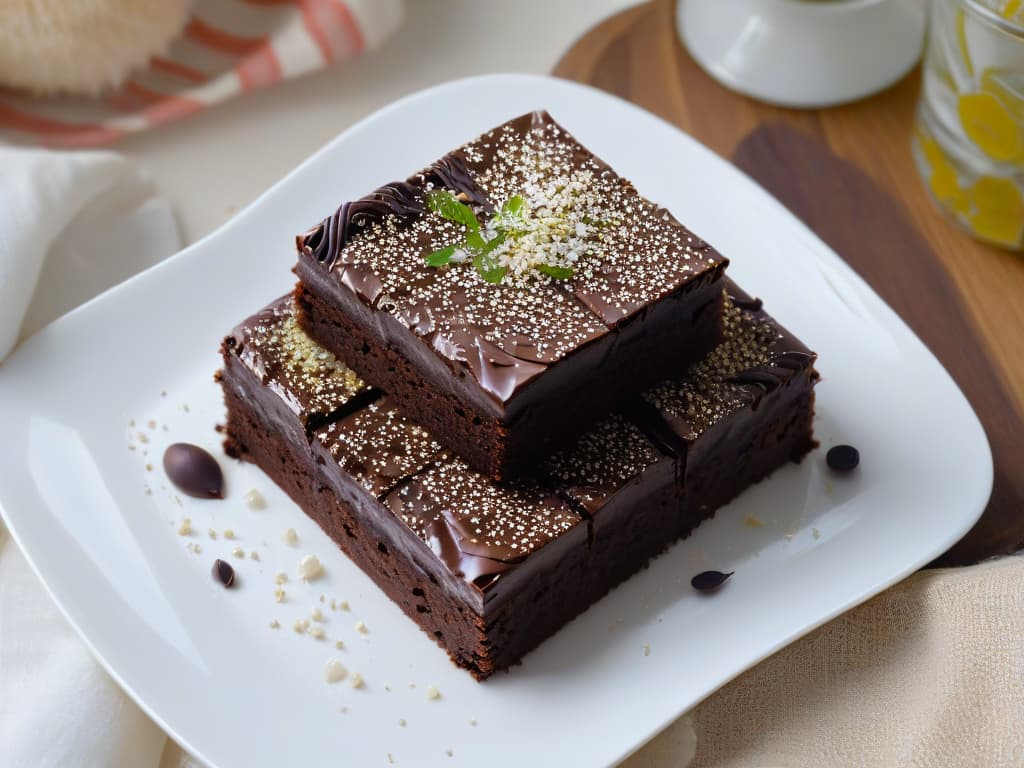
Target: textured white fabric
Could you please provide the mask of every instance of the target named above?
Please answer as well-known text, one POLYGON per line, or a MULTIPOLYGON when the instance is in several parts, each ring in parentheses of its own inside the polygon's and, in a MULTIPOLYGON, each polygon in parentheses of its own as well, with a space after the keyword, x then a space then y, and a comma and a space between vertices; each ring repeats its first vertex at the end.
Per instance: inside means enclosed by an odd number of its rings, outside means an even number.
POLYGON ((1024 557, 1016 556, 961 569, 923 571, 792 644, 715 693, 626 762, 622 768, 685 768, 696 746, 691 768, 820 768, 912 766, 919 768, 1019 768, 1024 765, 1024 557))
POLYGON ((1 523, 0 526, 0 764, 8 768, 99 768, 121 766, 157 766, 166 738, 160 729, 152 723, 103 671, 57 610, 1 523))
POLYGON ((154 194, 153 189, 123 157, 107 152, 60 152, 0 147, 0 362, 9 354, 16 341, 113 284, 173 253, 181 245, 170 206, 154 194))

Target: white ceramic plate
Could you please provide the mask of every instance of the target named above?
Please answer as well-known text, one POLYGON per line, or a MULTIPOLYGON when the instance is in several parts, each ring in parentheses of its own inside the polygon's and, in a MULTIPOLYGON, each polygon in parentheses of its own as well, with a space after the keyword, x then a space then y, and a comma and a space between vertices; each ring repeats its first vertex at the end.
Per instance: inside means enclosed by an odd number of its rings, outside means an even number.
POLYGON ((992 467, 985 435, 969 406, 941 366, 884 303, 805 227, 740 172, 664 122, 606 94, 566 82, 529 76, 491 76, 452 83, 400 101, 347 131, 210 237, 55 322, 29 341, 0 370, 0 497, 6 522, 60 607, 108 670, 150 715, 192 752, 215 766, 343 765, 408 765, 601 765, 615 763, 729 679, 816 626, 892 584, 948 548, 977 520, 990 491, 992 467), (732 258, 731 274, 821 355, 817 435, 824 446, 848 441, 861 449, 862 466, 852 478, 829 477, 820 450, 760 484, 527 657, 522 666, 481 685, 456 668, 257 469, 225 460, 230 497, 224 502, 176 500, 159 470, 163 446, 184 439, 218 451, 214 425, 224 417, 219 390, 213 382, 219 340, 235 323, 291 287, 294 236, 346 199, 426 164, 452 146, 506 119, 543 107, 638 186, 732 258), (699 596, 688 586, 691 575, 712 566, 737 573, 714 597, 699 596), (333 656, 364 676, 364 689, 324 682, 324 665, 333 656), (315 607, 326 613, 325 640, 294 633, 291 626, 315 607), (215 556, 235 562, 240 587, 226 592, 209 575, 215 556), (304 585, 294 577, 298 559, 316 553, 327 566, 324 578, 304 585), (264 510, 247 509, 242 496, 254 487, 269 499, 264 510), (274 574, 288 571, 285 603, 274 602, 274 574), (233 560, 233 547, 256 550, 261 560, 233 560), (233 528, 238 539, 208 538, 209 528, 233 528), (348 599, 351 611, 331 611, 330 599, 348 599), (186 514, 198 534, 176 535, 186 514), (297 547, 281 541, 289 526, 299 533, 297 547), (749 514, 764 522, 758 529, 742 523, 749 514), (426 687, 436 686, 443 696, 428 701, 426 687), (364 637, 352 628, 359 619, 370 628, 364 637))

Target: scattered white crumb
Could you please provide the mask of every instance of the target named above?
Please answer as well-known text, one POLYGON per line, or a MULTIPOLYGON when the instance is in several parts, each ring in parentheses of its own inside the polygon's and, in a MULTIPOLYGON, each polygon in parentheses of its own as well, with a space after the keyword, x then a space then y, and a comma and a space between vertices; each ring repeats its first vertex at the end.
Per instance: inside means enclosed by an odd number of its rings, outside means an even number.
POLYGON ((407 721, 403 718, 402 718, 398 720, 398 724, 400 727, 404 727, 407 725, 407 721))
POLYGON ((233 530, 229 528, 224 530, 222 534, 225 539, 231 540, 235 538, 235 534, 233 530))
POLYGON ((275 577, 275 581, 277 585, 283 585, 287 580, 287 574, 283 572, 278 572, 275 577))
POLYGON ((293 629, 296 633, 300 634, 305 633, 309 626, 308 620, 302 619, 297 619, 293 625, 293 629))
POLYGON ((308 632, 309 635, 318 640, 323 638, 325 633, 322 627, 314 626, 309 629, 308 632))
POLYGON ((454 755, 453 749, 449 747, 449 748, 446 749, 446 755, 450 757, 453 757, 453 753, 454 755))
POLYGON ((307 581, 315 579, 321 575, 323 571, 322 565, 316 555, 308 554, 301 559, 298 568, 298 574, 300 578, 307 581))
POLYGON ((296 544, 298 541, 298 537, 296 532, 293 528, 289 528, 282 534, 282 540, 286 543, 292 545, 296 544))
POLYGON ((474 727, 476 726, 478 721, 474 718, 471 718, 468 722, 469 725, 474 727))
POLYGON ((150 420, 147 422, 147 426, 151 429, 156 429, 158 423, 154 420, 150 420))
POLYGON ((311 612, 311 617, 313 621, 322 622, 324 619, 321 609, 315 608, 311 612))
POLYGON ((427 698, 431 700, 435 700, 440 698, 441 696, 439 689, 434 686, 429 686, 425 692, 427 698))
POLYGON ((357 672, 352 672, 350 678, 350 686, 354 689, 359 689, 364 686, 364 682, 362 676, 357 672))
POLYGON ((276 629, 280 627, 280 625, 279 621, 275 619, 271 621, 269 625, 271 629, 276 629))
POLYGON ((251 509, 261 509, 266 506, 264 498, 260 492, 254 489, 247 491, 244 497, 244 500, 247 506, 251 509))
POLYGON ((336 659, 332 659, 327 662, 325 669, 325 678, 328 683, 335 683, 345 679, 348 673, 344 665, 336 659))
POLYGON ((196 544, 193 544, 193 549, 194 553, 198 555, 203 551, 201 547, 198 543, 194 543, 196 544))
POLYGON ((646 657, 650 655, 651 649, 649 644, 645 644, 643 647, 643 655, 646 657))
POLYGON ((387 759, 389 763, 390 764, 394 764, 394 759, 391 753, 387 753, 387 759))
POLYGON ((232 555, 238 558, 245 558, 245 551, 240 547, 235 547, 232 551, 232 555))
POLYGON ((208 531, 209 538, 214 540, 217 539, 217 533, 214 529, 210 528, 208 531))
POLYGON ((340 650, 344 649, 344 642, 341 640, 336 640, 335 643, 335 647, 340 650))
POLYGON ((337 610, 337 605, 336 600, 332 598, 330 601, 329 606, 330 604, 330 609, 333 611, 337 610))
POLYGON ((136 435, 136 439, 141 443, 148 443, 149 440, 146 434, 139 431, 136 435))
POLYGON ((280 587, 274 590, 275 601, 279 603, 284 602, 286 593, 285 594, 285 590, 280 587))
POLYGON ((256 550, 252 550, 249 555, 251 559, 255 561, 259 561, 260 557, 257 551, 256 550))
POLYGON ((354 626, 355 630, 361 634, 368 634, 368 629, 364 622, 360 620, 356 622, 354 626))
POLYGON ((347 600, 343 600, 338 603, 338 607, 340 610, 347 611, 349 610, 349 605, 347 600))
POLYGON ((191 520, 188 516, 182 519, 182 520, 180 525, 178 529, 178 535, 183 536, 189 536, 192 532, 191 524, 191 520))

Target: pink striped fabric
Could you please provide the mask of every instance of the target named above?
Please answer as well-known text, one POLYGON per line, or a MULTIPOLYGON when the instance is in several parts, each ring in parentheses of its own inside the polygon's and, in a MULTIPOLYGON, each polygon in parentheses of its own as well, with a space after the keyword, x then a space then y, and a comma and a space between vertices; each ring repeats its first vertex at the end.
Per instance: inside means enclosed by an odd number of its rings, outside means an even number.
POLYGON ((147 68, 132 75, 121 88, 94 100, 81 97, 37 98, 0 88, 0 133, 15 142, 66 148, 106 145, 128 134, 191 115, 245 91, 266 87, 354 56, 378 44, 392 32, 402 18, 402 0, 197 0, 191 20, 165 54, 152 58, 147 68))

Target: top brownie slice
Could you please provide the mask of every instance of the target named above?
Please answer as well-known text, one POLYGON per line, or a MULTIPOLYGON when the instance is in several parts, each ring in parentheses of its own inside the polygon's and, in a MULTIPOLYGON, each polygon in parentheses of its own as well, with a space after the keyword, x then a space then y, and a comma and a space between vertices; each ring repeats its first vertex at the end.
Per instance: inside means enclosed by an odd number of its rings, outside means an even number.
POLYGON ((344 206, 299 239, 297 302, 303 327, 371 383, 387 391, 395 405, 476 469, 496 479, 508 479, 569 444, 625 396, 684 371, 718 342, 721 331, 721 277, 728 261, 577 142, 545 112, 533 112, 510 121, 464 145, 403 182, 394 182, 344 206))

